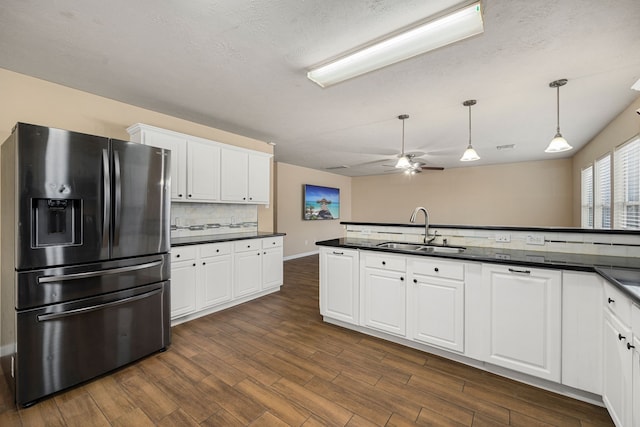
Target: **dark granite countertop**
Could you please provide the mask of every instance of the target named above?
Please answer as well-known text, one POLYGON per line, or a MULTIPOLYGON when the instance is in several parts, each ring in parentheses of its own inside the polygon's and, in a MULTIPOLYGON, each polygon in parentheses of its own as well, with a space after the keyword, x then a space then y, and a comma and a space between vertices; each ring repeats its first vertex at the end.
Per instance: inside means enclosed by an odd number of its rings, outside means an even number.
POLYGON ((194 236, 190 236, 176 237, 171 239, 171 246, 173 247, 191 245, 211 243, 217 243, 231 241, 251 239, 264 238, 280 236, 284 236, 286 233, 262 232, 240 232, 238 233, 232 233, 218 234, 194 236))
POLYGON ((418 253, 411 251, 392 249, 384 249, 376 246, 384 241, 380 240, 353 238, 337 238, 328 240, 316 242, 316 245, 321 246, 360 249, 407 255, 428 256, 470 261, 505 264, 556 269, 596 272, 622 290, 638 304, 640 304, 640 258, 574 254, 570 253, 512 250, 499 248, 467 247, 462 253, 418 253))

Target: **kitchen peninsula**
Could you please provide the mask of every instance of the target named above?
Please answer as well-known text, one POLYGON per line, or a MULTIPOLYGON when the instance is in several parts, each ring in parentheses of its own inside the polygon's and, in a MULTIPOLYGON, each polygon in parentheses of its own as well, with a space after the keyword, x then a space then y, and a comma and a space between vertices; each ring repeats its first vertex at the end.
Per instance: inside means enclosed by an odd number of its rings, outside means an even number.
POLYGON ((435 354, 562 394, 606 406, 617 425, 636 425, 640 420, 640 308, 640 258, 637 233, 611 230, 587 230, 567 228, 495 227, 432 225, 431 230, 438 236, 431 246, 424 244, 424 225, 343 222, 347 231, 345 237, 317 242, 320 247, 320 311, 325 321, 435 354), (391 245, 387 242, 403 242, 411 245, 391 245))

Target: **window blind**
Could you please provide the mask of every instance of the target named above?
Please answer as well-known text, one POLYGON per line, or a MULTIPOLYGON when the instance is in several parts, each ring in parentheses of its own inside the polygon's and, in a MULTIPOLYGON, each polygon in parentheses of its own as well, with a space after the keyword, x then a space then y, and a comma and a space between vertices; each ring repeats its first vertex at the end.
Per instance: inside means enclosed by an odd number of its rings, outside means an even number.
POLYGON ((581 226, 584 228, 593 228, 593 166, 590 166, 582 170, 581 175, 581 226))
POLYGON ((594 173, 595 173, 593 184, 594 184, 594 228, 601 229, 611 229, 611 156, 607 155, 600 159, 596 160, 594 173))
POLYGON ((640 229, 640 137, 635 138, 616 149, 614 155, 614 227, 620 229, 640 229))

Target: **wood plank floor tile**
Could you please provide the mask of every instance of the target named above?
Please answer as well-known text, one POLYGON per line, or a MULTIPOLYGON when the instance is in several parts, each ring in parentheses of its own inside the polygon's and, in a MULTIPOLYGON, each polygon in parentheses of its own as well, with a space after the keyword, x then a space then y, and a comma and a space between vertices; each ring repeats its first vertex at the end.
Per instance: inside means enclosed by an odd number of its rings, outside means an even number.
POLYGON ((27 409, 15 409, 8 385, 0 377, 0 426, 13 427, 86 425, 139 426, 161 425, 242 426, 369 426, 461 425, 483 427, 552 425, 557 426, 610 427, 614 426, 605 409, 539 389, 433 355, 323 322, 319 313, 318 255, 284 262, 284 284, 280 291, 256 300, 176 326, 172 330, 172 344, 166 352, 152 355, 110 374, 42 401, 27 409))

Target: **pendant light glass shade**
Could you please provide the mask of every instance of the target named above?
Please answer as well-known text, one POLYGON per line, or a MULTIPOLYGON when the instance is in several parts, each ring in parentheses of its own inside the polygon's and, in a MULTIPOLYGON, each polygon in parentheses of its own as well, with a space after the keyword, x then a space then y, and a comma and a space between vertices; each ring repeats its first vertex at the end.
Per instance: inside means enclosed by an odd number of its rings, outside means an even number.
POLYGON ((567 83, 567 79, 561 79, 549 83, 549 86, 557 89, 557 131, 555 136, 549 144, 545 150, 546 153, 555 153, 567 151, 573 149, 573 148, 560 133, 559 114, 559 89, 567 83))
POLYGON ((463 102, 463 105, 469 108, 469 142, 467 147, 465 151, 460 159, 460 161, 466 162, 479 160, 480 158, 479 156, 473 147, 471 143, 471 106, 475 105, 478 102, 475 100, 468 100, 463 102))

